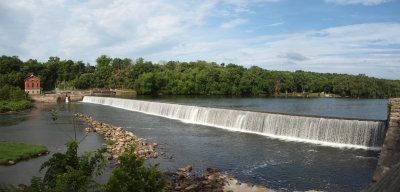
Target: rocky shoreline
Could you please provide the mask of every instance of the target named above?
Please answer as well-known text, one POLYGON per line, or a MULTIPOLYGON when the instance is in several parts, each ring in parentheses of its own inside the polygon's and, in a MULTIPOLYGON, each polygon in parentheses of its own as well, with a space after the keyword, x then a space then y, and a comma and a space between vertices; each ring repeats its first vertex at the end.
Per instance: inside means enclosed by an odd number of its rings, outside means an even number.
MULTIPOLYGON (((168 180, 166 191, 177 192, 201 191, 204 192, 221 192, 225 191, 236 192, 269 192, 273 191, 262 185, 254 185, 250 183, 244 184, 233 178, 233 175, 222 175, 216 168, 207 168, 206 173, 200 176, 195 176, 191 177, 190 173, 192 169, 192 166, 188 165, 183 168, 179 168, 176 172, 170 172, 164 173, 168 180)), ((133 133, 126 131, 121 127, 115 127, 111 125, 97 121, 88 115, 79 113, 75 113, 75 117, 79 118, 87 122, 89 127, 84 130, 89 133, 94 132, 101 135, 104 135, 104 140, 106 140, 106 144, 102 144, 107 147, 108 156, 106 157, 110 160, 117 159, 120 154, 124 152, 126 148, 133 144, 136 146, 135 153, 138 157, 142 157, 146 159, 160 157, 156 149, 158 145, 157 143, 148 143, 145 139, 136 137, 133 133)), ((164 151, 159 153, 166 158, 172 158, 172 156, 167 156, 164 151)), ((120 162, 116 161, 117 165, 120 162)))
POLYGON ((146 139, 136 137, 132 132, 126 131, 121 127, 115 127, 111 125, 104 123, 98 121, 89 116, 84 114, 76 113, 75 116, 86 121, 88 123, 89 127, 84 130, 89 133, 92 132, 96 132, 97 134, 104 135, 104 140, 106 140, 106 144, 102 144, 106 146, 108 154, 108 160, 117 159, 119 155, 125 151, 125 148, 128 148, 132 144, 136 146, 135 153, 138 157, 142 157, 146 159, 153 158, 157 158, 159 153, 154 150, 159 145, 156 143, 149 143, 144 140, 146 139))
POLYGON ((224 175, 220 173, 218 169, 212 168, 207 168, 206 174, 192 178, 190 175, 192 168, 189 164, 183 168, 179 168, 177 172, 173 173, 166 173, 166 175, 170 177, 166 189, 171 192, 189 192, 193 191, 210 192, 273 192, 273 190, 269 189, 265 186, 261 184, 257 185, 253 185, 252 183, 241 183, 237 180, 231 175, 224 175))

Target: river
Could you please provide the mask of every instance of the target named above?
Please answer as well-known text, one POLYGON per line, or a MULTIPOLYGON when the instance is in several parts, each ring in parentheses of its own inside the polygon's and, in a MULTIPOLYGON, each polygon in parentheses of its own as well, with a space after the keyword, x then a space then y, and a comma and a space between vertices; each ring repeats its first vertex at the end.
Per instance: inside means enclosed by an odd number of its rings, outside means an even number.
MULTIPOLYGON (((66 150, 63 144, 73 136, 72 114, 78 112, 88 114, 100 121, 122 127, 140 137, 146 138, 149 142, 157 142, 168 154, 173 156, 172 160, 160 158, 148 161, 152 163, 160 162, 160 169, 173 171, 188 164, 192 165, 196 174, 200 174, 208 167, 220 168, 223 173, 231 174, 243 182, 262 183, 271 188, 280 191, 306 190, 345 191, 360 191, 371 179, 377 162, 378 152, 360 149, 346 148, 338 148, 307 143, 284 141, 254 134, 231 131, 208 126, 186 123, 176 120, 134 112, 112 107, 79 102, 73 102, 68 104, 48 105, 41 105, 36 109, 28 112, 0 115, 0 141, 17 141, 45 145, 53 152, 66 150), (59 118, 56 122, 51 120, 50 109, 59 109, 59 118)), ((319 98, 306 99, 300 98, 279 98, 199 97, 139 97, 143 100, 147 100, 229 108, 236 108, 265 111, 355 118, 384 120, 386 116, 386 100, 319 98)), ((0 166, 0 183, 28 183, 31 176, 36 175, 41 163, 49 158, 51 154, 37 159, 20 162, 13 166, 0 166)), ((81 151, 94 149, 100 147, 103 141, 102 137, 95 134, 90 134, 82 142, 80 147, 81 151)), ((83 130, 86 126, 84 122, 75 119, 79 139, 83 138, 85 134, 83 130)), ((106 176, 111 171, 107 169, 106 176)))

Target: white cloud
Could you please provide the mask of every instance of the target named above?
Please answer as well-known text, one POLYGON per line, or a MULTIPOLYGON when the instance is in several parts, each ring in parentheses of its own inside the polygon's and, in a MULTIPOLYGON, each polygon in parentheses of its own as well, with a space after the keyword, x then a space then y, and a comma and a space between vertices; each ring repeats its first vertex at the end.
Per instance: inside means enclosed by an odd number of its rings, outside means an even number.
POLYGON ((270 27, 279 26, 284 24, 284 22, 277 22, 279 23, 274 23, 266 25, 266 26, 270 27))
POLYGON ((377 5, 383 3, 385 3, 390 1, 392 0, 325 0, 326 2, 338 4, 342 5, 357 4, 362 4, 368 6, 373 5, 377 5))
POLYGON ((251 5, 259 3, 273 3, 280 2, 280 0, 222 0, 224 4, 231 5, 232 10, 236 13, 249 12, 251 12, 249 8, 247 8, 251 5))
POLYGON ((220 28, 227 29, 233 28, 239 25, 243 24, 247 22, 247 20, 243 19, 239 19, 241 18, 233 20, 232 20, 228 22, 224 23, 220 25, 220 28))
POLYGON ((309 31, 298 33, 256 37, 244 39, 227 39, 210 42, 195 42, 183 44, 175 46, 172 50, 157 54, 167 59, 172 59, 177 58, 188 61, 202 59, 219 62, 234 63, 246 66, 256 65, 273 70, 287 70, 292 71, 300 69, 309 71, 339 73, 344 73, 357 74, 362 73, 372 76, 384 78, 400 79, 399 75, 395 72, 400 70, 400 35, 400 23, 370 23, 329 28, 316 31, 309 31))
POLYGON ((155 1, 139 0, 135 1, 111 0, 65 1, 67 0, 51 1, 41 0, 35 1, 25 0, 17 1, 7 0, 0 2, 0 8, 5 7, 0 13, 3 19, 10 18, 5 21, 0 20, 0 49, 3 54, 12 55, 20 54, 22 59, 35 58, 44 61, 50 56, 57 56, 64 58, 82 60, 93 62, 100 54, 107 54, 114 57, 136 57, 143 56, 157 49, 167 49, 170 47, 161 45, 179 43, 190 28, 204 25, 204 18, 214 14, 216 2, 210 0, 198 2, 194 1, 177 1, 173 3, 161 0, 155 1), (16 27, 2 28, 7 23, 16 27))

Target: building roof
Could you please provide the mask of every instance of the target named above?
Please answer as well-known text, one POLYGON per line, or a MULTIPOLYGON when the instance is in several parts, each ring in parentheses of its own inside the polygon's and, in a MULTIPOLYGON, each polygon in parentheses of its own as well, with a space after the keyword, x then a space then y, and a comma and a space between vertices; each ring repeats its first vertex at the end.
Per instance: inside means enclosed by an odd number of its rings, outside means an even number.
POLYGON ((39 79, 39 80, 41 79, 37 77, 32 74, 27 78, 26 77, 25 81, 29 79, 34 77, 39 79))

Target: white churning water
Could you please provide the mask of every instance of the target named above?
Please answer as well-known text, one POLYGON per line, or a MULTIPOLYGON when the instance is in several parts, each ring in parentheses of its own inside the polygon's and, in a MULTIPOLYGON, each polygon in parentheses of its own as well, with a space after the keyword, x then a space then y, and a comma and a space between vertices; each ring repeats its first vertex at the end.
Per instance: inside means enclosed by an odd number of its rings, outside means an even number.
POLYGON ((190 123, 212 126, 227 129, 233 131, 249 132, 286 140, 314 143, 336 147, 341 147, 360 148, 374 150, 380 150, 382 146, 386 131, 386 124, 384 121, 345 119, 331 117, 303 116, 287 114, 280 114, 264 112, 197 106, 155 102, 107 97, 102 97, 84 96, 83 102, 88 103, 101 104, 133 111, 175 119, 190 123))

